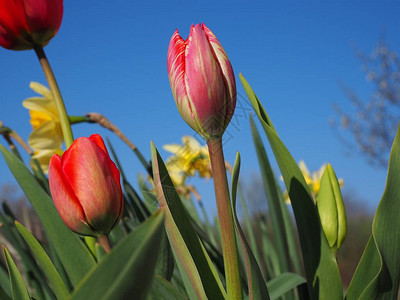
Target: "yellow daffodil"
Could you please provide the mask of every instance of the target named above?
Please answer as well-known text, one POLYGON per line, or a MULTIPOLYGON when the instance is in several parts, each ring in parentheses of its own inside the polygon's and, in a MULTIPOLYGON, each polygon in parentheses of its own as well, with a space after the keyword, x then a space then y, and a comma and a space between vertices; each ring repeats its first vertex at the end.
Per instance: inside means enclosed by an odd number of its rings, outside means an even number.
POLYGON ((58 153, 58 154, 62 153, 61 147, 63 142, 63 137, 59 117, 49 89, 37 82, 30 82, 30 88, 43 97, 33 97, 23 100, 23 106, 29 110, 31 118, 30 122, 33 128, 33 130, 28 139, 28 144, 34 151, 33 159, 37 159, 44 172, 47 172, 49 160, 53 154, 58 153))
POLYGON ((186 177, 190 176, 194 176, 197 170, 199 177, 211 178, 212 176, 210 161, 208 150, 207 146, 201 146, 199 142, 194 138, 190 136, 184 136, 182 139, 183 145, 176 144, 172 144, 164 145, 163 148, 169 152, 173 153, 174 155, 168 158, 166 163, 168 170, 171 170, 173 172, 180 172, 186 177))
MULTIPOLYGON (((47 174, 48 172, 48 168, 49 162, 51 158, 54 154, 62 155, 63 151, 62 149, 46 149, 38 151, 34 151, 34 153, 31 157, 32 160, 37 160, 43 172, 47 174)), ((35 168, 36 167, 34 163, 31 165, 35 168)))
POLYGON ((298 165, 303 175, 308 186, 309 186, 312 193, 314 197, 317 195, 320 187, 320 181, 326 167, 326 163, 322 165, 319 170, 315 171, 311 174, 303 160, 301 160, 298 165))
MULTIPOLYGON (((298 164, 301 171, 308 186, 309 186, 311 193, 315 200, 320 188, 320 184, 321 178, 326 168, 327 164, 323 164, 320 168, 319 170, 315 171, 311 174, 303 160, 300 160, 299 164, 298 164)), ((286 191, 284 194, 285 202, 290 203, 290 200, 288 195, 286 191)), ((339 178, 338 180, 341 188, 344 184, 344 183, 343 179, 339 178)))
POLYGON ((163 148, 167 151, 174 154, 166 160, 166 166, 171 178, 179 193, 189 199, 191 192, 198 198, 198 194, 193 186, 186 185, 186 178, 196 176, 196 172, 201 178, 211 178, 212 174, 209 155, 207 146, 201 146, 199 142, 194 138, 190 136, 184 136, 182 139, 182 144, 172 144, 164 145, 163 148))

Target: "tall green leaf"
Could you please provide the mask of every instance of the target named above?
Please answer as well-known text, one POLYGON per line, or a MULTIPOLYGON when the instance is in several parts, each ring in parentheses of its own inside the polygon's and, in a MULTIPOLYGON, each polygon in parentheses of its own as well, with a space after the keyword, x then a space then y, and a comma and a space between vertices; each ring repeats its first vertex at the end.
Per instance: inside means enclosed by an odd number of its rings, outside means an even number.
POLYGON ((180 199, 170 178, 166 167, 153 143, 151 145, 153 172, 155 185, 160 206, 166 209, 166 216, 165 225, 168 237, 170 241, 175 258, 187 291, 191 299, 225 299, 225 293, 217 273, 190 221, 189 217, 180 199))
POLYGON ((11 284, 13 299, 24 300, 30 300, 30 297, 25 284, 21 275, 7 248, 3 246, 3 249, 8 269, 11 284))
POLYGON ((154 278, 152 286, 150 291, 151 299, 164 300, 183 300, 187 299, 179 292, 179 290, 168 281, 162 277, 155 275, 154 278))
POLYGON ((283 207, 280 202, 281 200, 278 194, 282 192, 277 189, 277 185, 275 181, 275 176, 269 163, 269 160, 258 131, 255 124, 252 116, 250 114, 250 120, 251 130, 261 172, 262 176, 263 184, 267 199, 272 229, 273 229, 275 245, 277 251, 280 268, 283 272, 288 272, 290 261, 288 250, 288 243, 286 237, 287 236, 284 219, 283 215, 284 215, 283 207))
POLYGON ((5 217, 0 211, 0 222, 2 226, 1 230, 13 247, 18 253, 20 258, 23 265, 23 269, 27 277, 28 285, 37 286, 36 292, 42 295, 42 290, 45 289, 47 294, 52 295, 51 289, 48 286, 43 274, 29 251, 27 246, 15 227, 14 223, 15 219, 11 211, 5 202, 3 202, 3 209, 7 214, 5 217))
POLYGON ((283 273, 278 276, 267 282, 267 286, 270 292, 271 300, 276 299, 277 299, 282 296, 289 291, 293 289, 299 285, 304 283, 307 281, 303 277, 297 274, 289 273, 283 273))
POLYGON ((20 223, 16 222, 16 226, 18 230, 26 242, 29 246, 36 259, 44 272, 58 300, 65 299, 69 296, 69 292, 57 271, 52 263, 50 259, 40 244, 30 232, 20 223))
POLYGON ((50 197, 42 188, 24 164, 9 151, 0 144, 0 149, 5 159, 8 166, 16 179, 38 215, 41 221, 50 243, 52 243, 73 284, 77 284, 90 269, 96 264, 94 259, 90 252, 77 235, 70 230, 64 223, 60 217, 50 197))
POLYGON ((70 300, 120 300, 133 299, 147 299, 147 295, 152 282, 156 263, 163 231, 164 212, 161 209, 139 226, 124 239, 89 272, 76 288, 70 300))
POLYGON ((282 241, 278 243, 282 245, 284 248, 288 247, 288 251, 276 248, 279 257, 280 269, 284 271, 289 266, 281 263, 283 258, 287 263, 292 262, 294 271, 301 274, 300 260, 292 221, 283 198, 283 196, 271 166, 260 136, 251 114, 250 116, 250 121, 251 129, 261 171, 264 188, 269 204, 271 218, 274 235, 282 235, 282 241))
POLYGON ((8 273, 1 265, 0 268, 0 290, 4 291, 5 294, 9 297, 11 297, 11 288, 8 273))
POLYGON ((239 220, 237 216, 236 205, 236 195, 239 177, 240 167, 240 155, 238 151, 237 153, 233 170, 231 188, 231 198, 235 224, 236 230, 237 230, 245 260, 248 285, 249 297, 250 300, 265 299, 270 299, 267 287, 264 280, 260 269, 242 230, 239 220))
POLYGON ((347 292, 346 298, 350 300, 357 299, 397 299, 399 286, 400 258, 400 187, 399 183, 400 179, 400 128, 399 126, 391 151, 387 178, 385 190, 374 217, 372 229, 372 235, 369 241, 354 275, 347 292))
POLYGON ((308 289, 312 299, 343 299, 343 291, 339 272, 335 256, 328 243, 323 232, 314 202, 304 178, 296 162, 278 136, 276 131, 271 121, 262 105, 247 82, 241 74, 240 78, 249 99, 263 127, 282 174, 293 208, 299 235, 307 281, 308 289))

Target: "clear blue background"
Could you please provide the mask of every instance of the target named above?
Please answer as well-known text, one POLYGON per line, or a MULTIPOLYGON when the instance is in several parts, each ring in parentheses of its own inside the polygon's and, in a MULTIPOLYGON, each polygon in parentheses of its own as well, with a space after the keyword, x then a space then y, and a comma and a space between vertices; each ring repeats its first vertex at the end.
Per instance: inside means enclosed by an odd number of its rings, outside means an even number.
MULTIPOLYGON (((241 1, 218 2, 198 1, 106 1, 88 0, 84 1, 65 1, 63 22, 58 34, 45 49, 56 75, 70 115, 82 115, 88 112, 98 112, 104 114, 122 130, 140 149, 146 157, 150 159, 149 144, 152 139, 158 147, 170 143, 178 143, 183 135, 194 135, 181 118, 176 108, 169 85, 166 69, 166 57, 170 38, 177 27, 185 39, 189 33, 190 25, 203 22, 215 33, 226 50, 237 76, 238 90, 238 108, 234 119, 235 125, 227 127, 230 138, 225 147, 226 159, 233 163, 236 150, 242 154, 242 179, 249 182, 253 173, 259 172, 250 132, 248 114, 250 108, 238 78, 239 71, 246 77, 263 103, 282 139, 296 160, 304 159, 310 170, 317 170, 324 162, 330 162, 339 176, 345 180, 345 191, 362 199, 369 208, 375 209, 384 189, 386 170, 372 168, 359 155, 347 156, 344 146, 335 138, 328 124, 329 117, 335 116, 332 106, 335 102, 345 109, 351 108, 338 83, 342 82, 353 88, 359 95, 367 97, 371 91, 355 55, 353 44, 366 53, 372 52, 383 30, 391 48, 400 51, 400 5, 398 1, 280 1, 247 2, 241 1)), ((30 81, 46 82, 33 51, 18 52, 0 49, 0 120, 27 139, 31 130, 28 111, 21 106, 22 100, 36 94, 28 88, 30 81)), ((128 147, 107 131, 95 125, 74 125, 75 137, 98 133, 110 137, 130 179, 135 182, 137 173, 146 174, 128 147)), ((195 181, 210 211, 214 211, 212 184, 195 181)), ((15 182, 3 159, 0 157, 0 185, 15 182)), ((168 153, 162 151, 163 158, 168 158, 168 153)))

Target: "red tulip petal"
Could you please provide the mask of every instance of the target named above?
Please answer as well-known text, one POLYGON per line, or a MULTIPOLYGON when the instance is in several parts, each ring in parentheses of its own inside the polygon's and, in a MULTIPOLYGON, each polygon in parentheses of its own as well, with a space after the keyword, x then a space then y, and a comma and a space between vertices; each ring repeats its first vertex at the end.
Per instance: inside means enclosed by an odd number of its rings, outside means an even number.
POLYGON ((116 183, 116 173, 113 167, 114 165, 107 153, 100 149, 99 146, 88 138, 83 137, 77 139, 64 154, 62 160, 62 165, 63 171, 83 208, 88 223, 97 233, 106 228, 111 229, 116 219, 120 217, 122 192, 120 191, 119 177, 116 183))
POLYGON ((56 33, 61 23, 63 12, 63 4, 62 0, 24 0, 23 3, 27 22, 30 32, 42 31, 51 30, 56 33))
POLYGON ((234 112, 236 104, 236 85, 235 78, 232 66, 226 53, 221 44, 217 38, 209 28, 204 24, 202 24, 202 29, 203 29, 211 47, 215 58, 219 65, 222 71, 223 75, 224 82, 227 90, 227 95, 225 107, 225 115, 227 116, 226 120, 228 124, 234 112))
POLYGON ((88 138, 93 142, 101 149, 106 153, 108 154, 108 151, 102 138, 99 134, 93 134, 88 138))
POLYGON ((179 34, 178 30, 176 30, 171 39, 169 46, 167 60, 167 66, 170 83, 174 97, 177 101, 177 105, 181 106, 183 104, 181 102, 185 100, 187 96, 185 82, 184 83, 185 69, 185 53, 186 43, 179 34))
POLYGON ((96 236, 94 233, 89 227, 85 221, 85 216, 82 207, 62 171, 60 156, 56 154, 52 158, 49 165, 49 183, 52 196, 55 205, 60 215, 64 222, 70 229, 79 234, 96 236))
POLYGON ((213 54, 212 49, 205 33, 200 24, 197 24, 191 31, 185 53, 186 57, 186 85, 188 94, 193 106, 195 107, 198 118, 203 126, 210 126, 212 131, 213 124, 207 122, 218 122, 221 116, 221 108, 224 104, 225 94, 225 84, 222 76, 222 72, 213 54))
POLYGON ((26 30, 27 26, 24 13, 23 8, 21 1, 0 0, 0 45, 8 49, 12 48, 21 35, 24 34, 26 35, 26 30))

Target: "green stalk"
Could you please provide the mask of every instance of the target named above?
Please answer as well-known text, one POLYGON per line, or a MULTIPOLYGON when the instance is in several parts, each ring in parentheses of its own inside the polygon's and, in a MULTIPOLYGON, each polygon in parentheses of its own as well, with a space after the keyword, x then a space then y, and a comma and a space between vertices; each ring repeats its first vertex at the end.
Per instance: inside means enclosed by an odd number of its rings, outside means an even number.
POLYGON ((71 125, 80 123, 87 122, 92 123, 92 122, 88 116, 69 116, 68 118, 71 125))
POLYGON ((227 293, 227 299, 233 300, 239 299, 243 299, 240 274, 238 250, 236 240, 236 236, 233 216, 229 193, 222 143, 222 138, 212 139, 207 140, 214 182, 215 195, 217 204, 217 208, 220 227, 224 262, 227 293))
POLYGON ((110 241, 108 235, 99 235, 97 238, 100 245, 102 246, 106 253, 109 253, 111 250, 111 246, 110 241))
POLYGON ((48 83, 50 89, 52 93, 53 98, 60 120, 60 122, 65 142, 67 149, 72 144, 74 140, 69 120, 65 106, 57 83, 53 72, 44 51, 43 47, 39 46, 35 46, 34 49, 41 65, 48 83))

